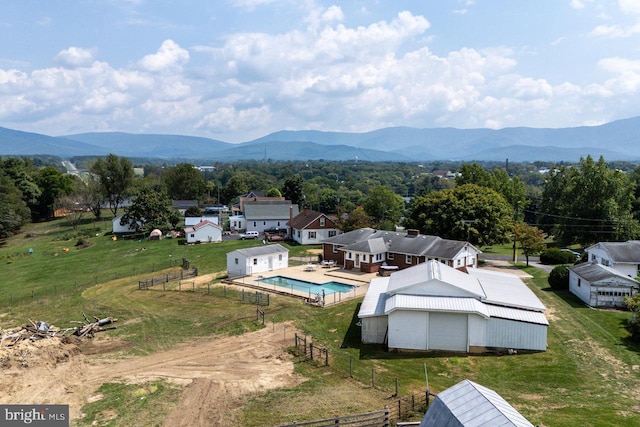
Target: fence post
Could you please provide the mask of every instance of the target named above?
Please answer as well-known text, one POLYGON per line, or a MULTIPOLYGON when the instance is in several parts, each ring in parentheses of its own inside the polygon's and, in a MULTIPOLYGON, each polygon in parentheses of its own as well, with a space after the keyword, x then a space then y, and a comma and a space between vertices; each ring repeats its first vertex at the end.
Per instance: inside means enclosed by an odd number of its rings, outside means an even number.
POLYGON ((399 390, 398 392, 399 386, 398 381, 398 377, 396 377, 395 380, 395 395, 393 395, 397 397, 399 394, 399 390))
POLYGON ((312 361, 314 359, 313 352, 313 343, 312 341, 309 345, 310 353, 310 357, 312 361))
POLYGON ((329 362, 328 349, 325 349, 325 366, 329 366, 329 362))
POLYGON ((372 387, 375 387, 374 372, 374 368, 372 368, 371 371, 371 379, 372 387))

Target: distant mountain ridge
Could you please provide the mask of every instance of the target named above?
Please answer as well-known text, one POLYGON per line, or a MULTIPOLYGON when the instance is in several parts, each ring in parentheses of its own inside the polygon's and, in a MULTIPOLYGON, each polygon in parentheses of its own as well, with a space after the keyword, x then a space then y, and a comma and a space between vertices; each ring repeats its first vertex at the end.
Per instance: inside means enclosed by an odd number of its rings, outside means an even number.
POLYGON ((279 131, 248 142, 236 144, 207 138, 181 135, 135 134, 118 132, 86 133, 54 137, 8 129, 0 127, 0 155, 33 155, 48 154, 63 157, 114 154, 129 157, 180 159, 203 162, 249 160, 284 160, 295 161, 318 160, 348 160, 416 162, 443 160, 480 161, 501 161, 505 159, 516 162, 539 161, 576 161, 581 157, 602 155, 607 161, 620 160, 640 160, 640 117, 614 121, 598 126, 585 126, 559 129, 518 127, 495 130, 487 129, 426 128, 392 127, 364 133, 327 132, 313 130, 301 131, 279 131))

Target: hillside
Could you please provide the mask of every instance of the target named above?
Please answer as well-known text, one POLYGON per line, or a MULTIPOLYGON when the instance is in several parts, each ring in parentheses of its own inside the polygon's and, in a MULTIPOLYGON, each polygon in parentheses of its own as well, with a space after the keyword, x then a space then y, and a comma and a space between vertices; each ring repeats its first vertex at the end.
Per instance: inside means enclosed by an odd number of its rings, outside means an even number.
POLYGON ((206 138, 181 135, 135 134, 117 132, 76 134, 57 137, 0 128, 0 155, 26 155, 49 154, 65 157, 114 153, 121 156, 145 158, 184 159, 201 162, 249 160, 349 160, 357 158, 368 161, 399 161, 476 160, 501 161, 507 158, 513 162, 544 161, 575 161, 588 155, 595 157, 604 156, 606 160, 640 160, 640 116, 596 126, 585 126, 569 128, 532 128, 476 129, 392 127, 364 133, 327 132, 319 131, 279 131, 251 141, 237 144, 206 138))

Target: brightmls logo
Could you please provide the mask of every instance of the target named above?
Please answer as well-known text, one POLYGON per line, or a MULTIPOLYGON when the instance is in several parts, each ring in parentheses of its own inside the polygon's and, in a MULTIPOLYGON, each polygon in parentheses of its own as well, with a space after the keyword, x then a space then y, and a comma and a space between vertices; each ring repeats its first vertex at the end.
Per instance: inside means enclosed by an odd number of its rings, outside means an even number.
POLYGON ((8 427, 23 426, 27 425, 41 427, 69 427, 69 405, 0 405, 0 425, 8 427))

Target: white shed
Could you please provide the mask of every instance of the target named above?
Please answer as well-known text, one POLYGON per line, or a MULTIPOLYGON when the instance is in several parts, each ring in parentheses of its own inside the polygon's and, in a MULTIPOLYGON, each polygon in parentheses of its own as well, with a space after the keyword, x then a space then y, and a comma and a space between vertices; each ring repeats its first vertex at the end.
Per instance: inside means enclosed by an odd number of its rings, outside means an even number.
POLYGON ((184 231, 187 243, 194 243, 217 242, 222 241, 222 230, 220 226, 208 220, 204 220, 191 227, 186 227, 184 231))
POLYGON ((252 247, 253 248, 240 249, 227 253, 227 270, 229 278, 261 273, 278 269, 288 268, 288 254, 289 250, 279 244, 275 244, 252 247))
POLYGON ((534 427, 531 423, 495 391, 468 380, 463 380, 457 384, 439 393, 427 411, 419 427, 447 427, 480 426, 527 427, 534 427))
POLYGON ((569 288, 570 292, 577 296, 588 305, 592 307, 625 307, 624 298, 631 296, 637 293, 640 286, 639 282, 613 268, 594 263, 584 263, 569 267, 569 288))
POLYGON ((545 308, 536 296, 517 276, 485 270, 471 269, 466 273, 436 261, 431 261, 390 274, 392 276, 372 279, 358 314, 362 324, 361 337, 363 343, 374 343, 387 344, 390 349, 435 350, 467 352, 481 352, 489 350, 517 349, 539 351, 546 351, 548 322, 544 315, 545 308))
MULTIPOLYGON (((123 218, 124 214, 123 212, 115 217, 112 221, 112 231, 114 234, 125 233, 132 233, 136 231, 135 223, 132 221, 121 225, 122 216, 123 218)), ((140 228, 142 225, 142 223, 139 223, 140 228)))

